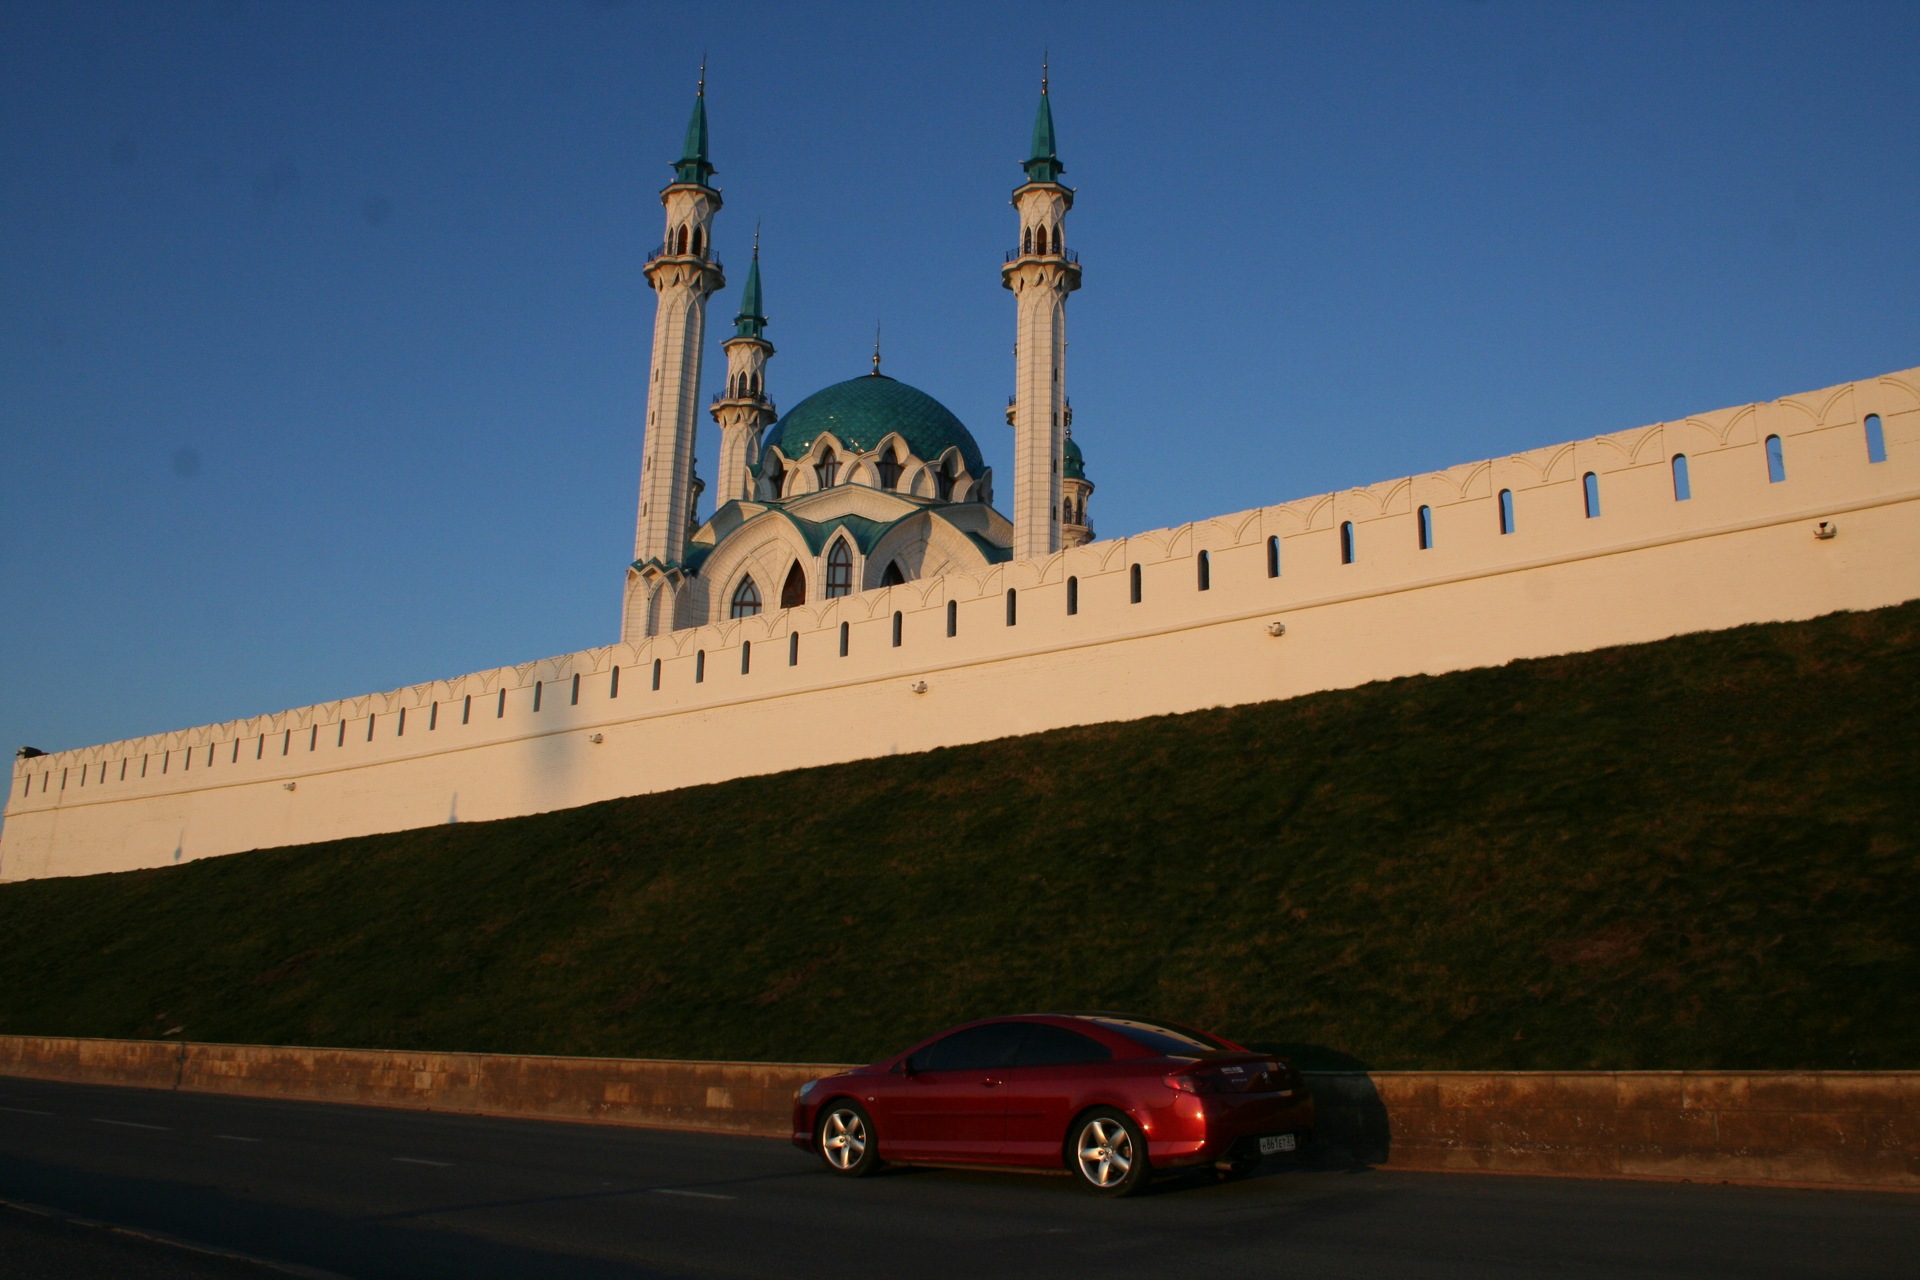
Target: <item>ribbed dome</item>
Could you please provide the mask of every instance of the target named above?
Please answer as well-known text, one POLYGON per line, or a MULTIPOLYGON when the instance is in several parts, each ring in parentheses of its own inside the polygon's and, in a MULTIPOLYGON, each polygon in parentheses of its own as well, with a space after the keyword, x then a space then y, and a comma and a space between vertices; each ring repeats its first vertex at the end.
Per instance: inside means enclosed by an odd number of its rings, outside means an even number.
POLYGON ((798 459, 821 433, 828 431, 849 448, 871 451, 888 432, 898 432, 914 455, 931 466, 949 446, 958 448, 969 472, 976 477, 984 473, 984 460, 972 435, 950 410, 922 391, 884 375, 871 374, 829 386, 802 400, 766 431, 762 449, 778 446, 788 459, 798 459))

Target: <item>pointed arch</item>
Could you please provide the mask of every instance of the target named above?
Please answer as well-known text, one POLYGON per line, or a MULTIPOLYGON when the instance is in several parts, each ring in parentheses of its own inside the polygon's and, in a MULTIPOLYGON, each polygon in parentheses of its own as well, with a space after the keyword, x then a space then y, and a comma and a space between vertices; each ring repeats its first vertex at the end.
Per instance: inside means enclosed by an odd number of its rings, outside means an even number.
POLYGON ((806 601, 807 586, 805 574, 797 559, 791 566, 782 588, 779 606, 784 609, 802 606, 806 601))
POLYGON ((743 577, 733 593, 730 602, 729 617, 735 619, 760 615, 762 608, 762 600, 760 592, 751 574, 743 577))
POLYGON ((880 582, 881 587, 901 585, 907 580, 896 559, 888 562, 880 582))
POLYGON ((845 538, 839 537, 833 542, 826 559, 826 578, 824 596, 829 599, 839 598, 849 595, 852 589, 853 560, 852 552, 845 538))

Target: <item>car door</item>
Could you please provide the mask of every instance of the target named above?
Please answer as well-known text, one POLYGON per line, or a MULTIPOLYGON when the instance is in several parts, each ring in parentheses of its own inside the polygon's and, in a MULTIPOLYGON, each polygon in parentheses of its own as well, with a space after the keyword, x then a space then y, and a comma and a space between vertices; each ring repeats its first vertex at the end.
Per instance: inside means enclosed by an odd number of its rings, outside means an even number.
POLYGON ((1005 1073, 1005 1139, 1002 1158, 1007 1163, 1053 1167, 1059 1164, 1069 1122, 1093 1089, 1094 1077, 1113 1056, 1108 1047, 1083 1034, 1051 1023, 1029 1023, 1013 1064, 1005 1073))
POLYGON ((990 1023, 959 1030, 921 1049, 910 1058, 890 1091, 885 1121, 876 1116, 882 1152, 887 1158, 987 1162, 997 1159, 1004 1141, 1005 1076, 1025 1029, 1021 1023, 990 1023))

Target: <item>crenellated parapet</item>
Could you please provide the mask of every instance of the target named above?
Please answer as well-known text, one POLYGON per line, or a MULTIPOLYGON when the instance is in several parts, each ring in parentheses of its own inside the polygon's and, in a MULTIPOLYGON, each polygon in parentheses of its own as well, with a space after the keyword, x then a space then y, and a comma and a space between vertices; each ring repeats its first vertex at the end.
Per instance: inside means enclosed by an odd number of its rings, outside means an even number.
MULTIPOLYGON (((104 870, 456 820, 510 816, 675 786, 1076 724, 1280 697, 1378 679, 1661 638, 1682 632, 1891 604, 1920 593, 1920 368, 1071 548, 1036 558, 955 567, 882 586, 872 568, 895 554, 941 554, 939 538, 969 535, 900 527, 867 544, 848 593, 781 608, 774 586, 762 612, 509 666, 253 717, 15 760, 0 865, 2 878, 104 870)), ((748 541, 718 581, 754 571, 748 541)))

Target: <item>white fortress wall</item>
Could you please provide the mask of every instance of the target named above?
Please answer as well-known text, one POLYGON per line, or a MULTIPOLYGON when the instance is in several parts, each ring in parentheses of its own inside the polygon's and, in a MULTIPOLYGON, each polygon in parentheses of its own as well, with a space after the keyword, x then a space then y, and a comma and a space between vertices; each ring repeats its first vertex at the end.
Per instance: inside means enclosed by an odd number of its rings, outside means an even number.
POLYGON ((257 848, 544 811, 669 788, 1083 724, 1281 698, 1410 674, 1433 673, 1738 625, 1884 606, 1920 597, 1920 369, 1114 540, 969 575, 948 575, 788 610, 317 706, 15 761, 0 853, 0 879, 126 870, 257 848), (1863 421, 1878 414, 1887 457, 1870 463, 1863 421), (1687 456, 1692 497, 1676 501, 1671 458, 1687 456), (1779 436, 1786 477, 1770 481, 1767 437, 1779 436), (1516 528, 1501 533, 1500 491, 1511 490, 1516 528), (1584 475, 1596 476, 1601 511, 1587 516, 1584 475), (1420 507, 1431 509, 1432 546, 1419 546, 1420 507), (1281 575, 1269 577, 1269 539, 1278 539, 1281 575), (1351 523, 1354 559, 1342 563, 1343 524, 1351 523), (1209 584, 1200 590, 1200 552, 1207 553, 1209 584))

